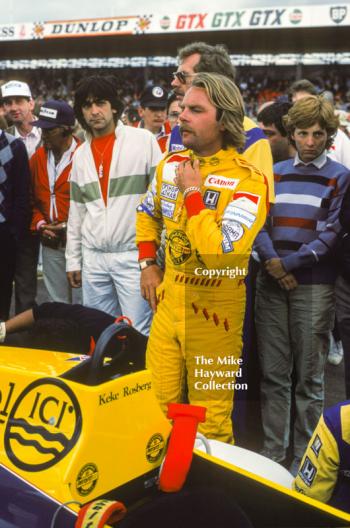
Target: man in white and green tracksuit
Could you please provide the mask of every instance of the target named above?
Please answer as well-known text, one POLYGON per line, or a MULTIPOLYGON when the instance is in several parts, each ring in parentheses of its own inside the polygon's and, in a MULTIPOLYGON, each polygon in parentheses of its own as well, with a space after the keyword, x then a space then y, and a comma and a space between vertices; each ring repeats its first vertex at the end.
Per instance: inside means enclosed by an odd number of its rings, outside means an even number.
POLYGON ((146 130, 125 126, 118 119, 120 108, 114 85, 110 78, 92 76, 82 81, 76 90, 75 111, 78 119, 87 132, 87 140, 77 151, 73 160, 71 176, 71 196, 67 235, 67 246, 66 253, 68 278, 73 288, 82 283, 84 305, 100 309, 114 316, 124 315, 129 317, 136 329, 145 334, 149 333, 151 314, 148 304, 140 295, 140 276, 135 238, 136 208, 152 177, 154 168, 161 158, 161 152, 153 135, 146 130))

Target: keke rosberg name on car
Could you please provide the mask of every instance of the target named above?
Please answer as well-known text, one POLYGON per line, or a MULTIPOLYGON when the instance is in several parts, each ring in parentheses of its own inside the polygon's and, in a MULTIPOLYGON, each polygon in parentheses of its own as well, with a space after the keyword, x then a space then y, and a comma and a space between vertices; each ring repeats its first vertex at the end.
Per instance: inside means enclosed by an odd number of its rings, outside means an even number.
POLYGON ((121 393, 112 391, 104 393, 99 395, 99 406, 111 403, 115 401, 119 400, 120 397, 128 397, 143 391, 147 391, 151 390, 151 382, 139 383, 137 383, 131 386, 127 386, 123 387, 121 393))

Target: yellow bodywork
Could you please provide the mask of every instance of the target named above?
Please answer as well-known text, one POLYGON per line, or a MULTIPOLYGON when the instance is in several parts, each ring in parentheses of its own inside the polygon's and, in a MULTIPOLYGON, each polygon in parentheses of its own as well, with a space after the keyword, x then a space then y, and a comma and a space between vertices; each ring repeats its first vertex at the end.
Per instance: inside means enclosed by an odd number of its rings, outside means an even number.
MULTIPOLYGON (((144 488, 149 487, 149 473, 161 464, 171 427, 161 411, 151 388, 150 372, 146 370, 114 378, 99 385, 92 386, 65 378, 64 374, 87 359, 83 357, 59 352, 1 347, 0 352, 1 367, 0 372, 0 426, 3 432, 0 436, 0 463, 60 502, 77 501, 83 504, 102 496, 134 479, 144 476, 144 488)), ((78 506, 71 506, 77 512, 78 506)))

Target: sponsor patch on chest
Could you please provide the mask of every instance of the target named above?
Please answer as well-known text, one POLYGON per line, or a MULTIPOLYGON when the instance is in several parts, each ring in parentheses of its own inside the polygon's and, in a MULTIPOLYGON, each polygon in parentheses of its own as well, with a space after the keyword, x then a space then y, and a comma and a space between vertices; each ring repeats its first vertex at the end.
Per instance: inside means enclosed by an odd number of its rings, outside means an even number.
POLYGON ((223 176, 215 175, 208 175, 204 183, 205 188, 206 187, 213 187, 231 190, 234 190, 237 186, 239 182, 239 180, 238 179, 228 178, 223 176))
POLYGON ((162 174, 162 181, 170 183, 174 183, 174 181, 176 174, 176 170, 179 163, 185 161, 189 160, 189 156, 182 156, 178 154, 174 154, 167 160, 163 167, 162 174))
POLYGON ((247 211, 253 214, 257 214, 260 201, 260 196, 252 193, 247 192, 239 191, 234 193, 232 204, 237 207, 245 211, 247 211))
POLYGON ((220 195, 220 191, 206 190, 203 199, 206 208, 215 210, 217 207, 218 202, 220 195))
POLYGON ((162 176, 162 180, 166 182, 173 183, 176 175, 176 169, 178 165, 178 161, 173 163, 168 163, 164 165, 163 170, 162 176))
POLYGON ((181 230, 175 230, 170 233, 168 240, 169 253, 171 258, 174 265, 180 265, 187 261, 191 256, 192 252, 191 245, 190 241, 187 236, 186 233, 181 230))
POLYGON ((163 216, 168 218, 172 219, 174 215, 175 207, 176 204, 168 201, 166 200, 161 200, 161 207, 163 216))
POLYGON ((160 196, 171 200, 176 200, 178 195, 179 191, 178 187, 174 185, 166 183, 162 183, 161 189, 160 196))

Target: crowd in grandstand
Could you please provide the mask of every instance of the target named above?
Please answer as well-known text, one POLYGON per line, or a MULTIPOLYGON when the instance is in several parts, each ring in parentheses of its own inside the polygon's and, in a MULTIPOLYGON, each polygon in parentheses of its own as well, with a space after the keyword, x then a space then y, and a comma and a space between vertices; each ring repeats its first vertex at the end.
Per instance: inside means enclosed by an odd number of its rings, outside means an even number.
MULTIPOLYGON (((141 94, 147 83, 161 86, 166 89, 170 88, 172 68, 148 68, 147 74, 143 68, 130 68, 97 70, 84 68, 73 70, 50 70, 42 69, 31 71, 22 71, 20 75, 21 80, 27 82, 31 87, 32 94, 38 109, 44 100, 53 99, 63 99, 72 104, 74 100, 74 90, 79 80, 92 74, 112 75, 116 77, 117 93, 125 106, 137 105, 141 94)), ((293 72, 288 70, 288 75, 284 72, 279 80, 278 75, 279 69, 275 69, 272 77, 264 70, 251 73, 245 67, 237 68, 237 83, 240 88, 245 105, 247 116, 256 117, 259 108, 264 102, 274 100, 279 97, 286 95, 293 72)), ((312 72, 310 76, 306 75, 316 87, 318 92, 331 91, 334 95, 336 108, 350 111, 350 77, 342 71, 335 70, 330 73, 318 72, 312 72)), ((12 78, 10 73, 0 75, 0 83, 12 78)))
POLYGON ((236 431, 231 416, 241 349, 246 299, 245 279, 238 272, 249 269, 247 280, 256 286, 255 311, 251 309, 245 316, 256 327, 257 343, 248 353, 261 365, 262 454, 287 466, 296 478, 295 489, 349 511, 349 479, 341 478, 348 465, 349 428, 342 429, 341 422, 349 417, 349 401, 322 417, 324 396, 324 369, 333 330, 333 363, 339 363, 344 353, 346 397, 350 399, 350 275, 348 238, 349 224, 350 142, 350 83, 335 75, 322 80, 274 81, 241 75, 234 84, 236 72, 224 47, 195 43, 180 50, 178 71, 144 80, 144 73, 132 70, 112 75, 110 71, 92 75, 71 71, 64 79, 51 71, 49 80, 39 74, 26 82, 7 78, 1 87, 3 120, 0 141, 0 242, 3 250, 0 265, 0 320, 8 320, 14 282, 17 317, 0 324, 0 342, 13 332, 46 317, 73 320, 71 308, 72 292, 81 296, 83 305, 104 313, 104 325, 110 324, 110 317, 127 316, 148 339, 147 364, 152 373, 154 390, 163 410, 170 401, 183 401, 185 386, 188 402, 207 406, 207 421, 199 427, 209 437, 232 443, 236 431), (42 248, 44 282, 53 305, 41 310, 35 305, 39 244, 42 248), (203 366, 220 364, 220 375, 213 374, 207 390, 197 374, 203 366))

